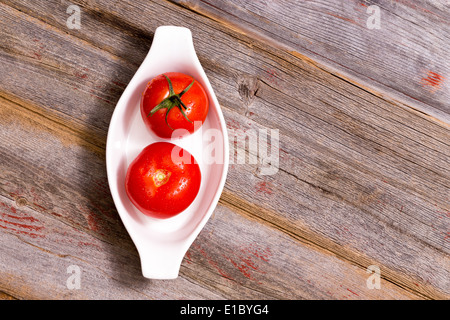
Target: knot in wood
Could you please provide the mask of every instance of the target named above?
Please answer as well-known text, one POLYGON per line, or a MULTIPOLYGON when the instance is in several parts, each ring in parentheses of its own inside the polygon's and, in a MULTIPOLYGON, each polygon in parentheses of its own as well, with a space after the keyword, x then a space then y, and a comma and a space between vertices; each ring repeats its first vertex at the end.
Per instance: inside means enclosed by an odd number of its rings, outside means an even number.
POLYGON ((238 92, 243 102, 245 107, 248 107, 253 101, 259 88, 259 81, 257 77, 256 76, 246 75, 240 75, 237 80, 238 86, 238 92))

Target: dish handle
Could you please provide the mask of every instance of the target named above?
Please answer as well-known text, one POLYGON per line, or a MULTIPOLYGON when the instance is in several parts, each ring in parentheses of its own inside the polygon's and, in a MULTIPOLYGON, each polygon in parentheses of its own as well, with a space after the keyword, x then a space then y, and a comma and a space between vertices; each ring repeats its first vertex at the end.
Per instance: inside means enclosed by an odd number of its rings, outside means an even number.
POLYGON ((142 273, 145 278, 154 279, 174 279, 178 277, 179 272, 184 255, 186 250, 182 250, 176 247, 163 245, 155 246, 147 245, 140 250, 138 247, 139 257, 140 255, 142 273))
POLYGON ((192 35, 191 31, 188 28, 175 26, 161 26, 156 29, 150 50, 146 58, 150 62, 158 62, 157 68, 170 69, 170 66, 175 65, 182 69, 191 67, 193 62, 194 61, 198 60, 194 47, 192 35))

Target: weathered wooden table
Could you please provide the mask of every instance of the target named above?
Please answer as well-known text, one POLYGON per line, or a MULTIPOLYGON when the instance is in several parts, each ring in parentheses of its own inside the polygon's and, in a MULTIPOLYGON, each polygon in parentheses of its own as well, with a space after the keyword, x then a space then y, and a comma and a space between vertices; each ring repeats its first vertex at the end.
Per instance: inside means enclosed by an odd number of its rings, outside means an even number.
MULTIPOLYGON (((448 0, 401 0, 369 1, 357 0, 165 1, 61 0, 0 1, 1 28, 0 119, 0 298, 8 299, 448 299, 450 295, 450 200, 450 33, 448 0), (179 278, 172 280, 149 280, 142 277, 138 254, 117 213, 109 191, 105 165, 105 145, 110 118, 120 96, 150 48, 155 29, 161 25, 182 25, 192 30, 196 51, 219 99, 230 133, 230 146, 243 147, 234 138, 233 132, 278 132, 276 173, 262 174, 262 163, 232 163, 218 207, 183 259, 179 278)), ((246 145, 244 152, 250 156, 252 151, 246 145)))

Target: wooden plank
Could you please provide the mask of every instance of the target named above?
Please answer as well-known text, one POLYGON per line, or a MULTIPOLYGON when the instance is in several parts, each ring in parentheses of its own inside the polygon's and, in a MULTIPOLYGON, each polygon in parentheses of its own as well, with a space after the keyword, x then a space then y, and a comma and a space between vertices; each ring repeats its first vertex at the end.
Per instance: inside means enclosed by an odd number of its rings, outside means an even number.
MULTIPOLYGON (((26 4, 34 10, 1 5, 2 21, 7 21, 1 59, 6 71, 2 83, 2 130, 8 138, 2 144, 2 193, 6 207, 21 203, 36 220, 44 216, 51 226, 58 222, 82 233, 104 246, 118 246, 119 256, 132 257, 135 265, 123 271, 133 284, 139 278, 137 260, 133 247, 120 223, 107 190, 103 156, 108 120, 121 93, 118 84, 132 76, 140 61, 130 54, 129 61, 119 56, 121 36, 114 35, 115 45, 103 51, 101 44, 109 39, 91 40, 95 33, 94 26, 115 27, 118 33, 138 29, 137 38, 164 22, 185 25, 193 30, 197 51, 222 105, 230 129, 280 129, 280 168, 275 176, 261 176, 258 164, 232 165, 221 204, 240 214, 236 217, 219 207, 218 211, 228 219, 211 221, 208 225, 214 232, 198 241, 189 254, 194 259, 183 264, 183 286, 177 294, 186 296, 189 281, 205 289, 200 296, 241 297, 329 297, 328 290, 336 297, 351 296, 349 289, 360 294, 352 298, 376 298, 380 292, 355 289, 356 284, 364 286, 365 270, 370 263, 380 266, 389 296, 396 298, 444 298, 448 296, 448 194, 449 127, 444 124, 365 90, 328 72, 300 56, 278 49, 169 3, 121 3, 113 8, 107 1, 98 3, 102 16, 108 16, 106 26, 98 17, 97 8, 83 2, 83 20, 93 25, 69 34, 56 23, 60 7, 47 8, 38 1, 26 4), (238 267, 244 262, 241 249, 261 240, 261 234, 275 241, 259 247, 279 253, 281 259, 272 259, 254 283, 238 267), (284 282, 297 272, 293 269, 282 272, 284 265, 302 267, 309 276, 283 295, 271 283, 284 282), (239 239, 226 256, 220 256, 220 245, 234 230, 247 231, 246 239, 239 239), (344 285, 337 290, 330 290, 329 280, 314 276, 325 272, 330 279, 333 265, 345 275, 331 283, 344 285), (40 59, 26 51, 33 47, 34 39, 48 39, 52 45, 42 48, 40 59), (314 257, 329 261, 326 269, 309 263, 302 266, 300 257, 312 262, 314 257), (154 19, 142 21, 136 18, 158 11, 154 19), (80 76, 75 75, 79 64, 88 66, 80 76), (64 43, 65 50, 50 50, 59 43, 64 43), (121 11, 121 19, 114 25, 116 13, 121 11), (56 87, 56 104, 51 94, 56 87), (282 249, 285 242, 289 242, 289 249, 282 249)), ((9 291, 5 289, 27 272, 22 270, 1 285, 0 289, 13 296, 27 297, 23 290, 9 291)), ((58 287, 49 291, 49 295, 65 292, 58 281, 58 287)), ((5 240, 17 245, 10 229, 5 240)), ((50 241, 39 245, 49 250, 56 245, 50 241)), ((104 266, 101 271, 110 274, 113 267, 104 266)), ((73 243, 66 250, 78 255, 73 243)), ((85 261, 97 259, 91 251, 85 261)), ((98 271, 92 271, 92 277, 98 277, 98 271)), ((162 298, 158 292, 150 297, 162 298)), ((29 279, 30 287, 38 287, 29 279)), ((103 256, 103 263, 112 257, 103 256)), ((55 260, 54 267, 63 264, 55 260)))
MULTIPOLYGON (((201 283, 215 281, 215 276, 217 272, 223 276, 221 284, 223 280, 237 292, 243 287, 254 289, 251 299, 257 299, 261 297, 258 292, 262 292, 272 299, 409 299, 418 299, 417 295, 401 289, 397 286, 382 279, 383 290, 375 290, 367 288, 368 275, 365 268, 349 264, 335 256, 299 241, 291 236, 264 224, 258 219, 235 214, 235 210, 241 211, 240 208, 231 206, 226 199, 222 199, 225 206, 219 205, 211 221, 195 242, 184 265, 190 272, 183 270, 183 274, 189 275, 201 283), (240 235, 230 242, 229 238, 231 233, 240 235), (198 267, 192 260, 207 262, 198 267), (209 272, 198 272, 198 268, 207 268, 209 272), (210 272, 214 275, 212 280, 210 272)), ((231 298, 239 298, 239 294, 232 294, 231 298)), ((227 295, 230 295, 229 289, 225 288, 227 295)), ((221 286, 216 286, 216 290, 221 290, 221 286)))
POLYGON ((9 295, 22 299, 221 299, 221 296, 182 277, 173 282, 167 281, 150 281, 142 277, 138 253, 120 221, 107 186, 104 158, 85 144, 67 127, 38 115, 18 105, 2 99, 1 108, 2 126, 1 169, 0 227, 3 246, 2 250, 0 288, 9 295), (82 282, 79 290, 70 290, 67 285, 69 275, 66 268, 76 264, 82 271, 81 276, 82 282))
POLYGON ((441 2, 401 0, 383 1, 350 0, 326 1, 319 0, 298 2, 284 1, 218 1, 174 0, 174 2, 217 21, 222 24, 268 42, 275 46, 280 46, 299 53, 320 62, 331 70, 347 76, 360 85, 366 85, 408 104, 444 121, 450 122, 450 93, 449 74, 450 66, 447 58, 450 53, 450 43, 447 36, 450 31, 450 25, 448 21, 448 6, 441 2), (379 29, 372 28, 376 7, 379 13, 379 29))
MULTIPOLYGON (((7 288, 8 294, 16 298, 63 299, 131 298, 135 299, 158 298, 221 298, 217 292, 228 298, 324 298, 357 299, 362 297, 414 299, 416 297, 383 280, 382 291, 368 289, 365 283, 368 275, 358 267, 352 266, 326 253, 303 246, 286 234, 268 227, 261 227, 254 221, 237 214, 223 205, 219 206, 213 218, 189 251, 182 267, 182 277, 173 284, 169 282, 155 282, 151 287, 144 285, 147 281, 140 277, 139 262, 133 246, 120 223, 115 226, 108 224, 107 218, 118 220, 117 213, 106 211, 99 198, 105 197, 111 207, 111 200, 102 183, 89 183, 94 186, 88 190, 93 196, 92 200, 85 199, 86 194, 78 194, 72 191, 82 188, 73 181, 57 181, 68 177, 79 175, 80 167, 78 163, 66 163, 63 167, 65 174, 50 171, 51 164, 59 152, 71 153, 70 157, 87 159, 89 153, 94 159, 97 154, 86 146, 78 145, 76 137, 70 142, 61 143, 62 130, 68 135, 74 134, 64 126, 58 127, 51 121, 42 117, 34 118, 35 114, 21 107, 2 100, 3 136, 10 145, 22 145, 25 150, 34 150, 34 157, 38 157, 38 147, 44 145, 51 148, 55 154, 41 159, 42 169, 35 172, 25 169, 37 160, 25 155, 10 159, 4 155, 2 161, 2 194, 8 195, 0 200, 0 225, 2 229, 2 243, 12 244, 2 249, 2 277, 0 287, 7 288), (67 267, 77 265, 82 271, 82 281, 80 290, 70 290, 66 283, 68 278, 67 267), (237 229, 242 236, 224 249, 223 244, 233 231, 237 229), (214 288, 214 293, 197 288, 197 295, 188 294, 185 290, 192 290, 192 282, 198 282, 202 288, 214 288), (71 201, 76 203, 76 208, 70 208, 65 192, 71 192, 71 201), (329 280, 321 287, 316 287, 317 277, 329 280), (35 135, 36 139, 25 139, 25 135, 35 135), (178 290, 170 290, 167 286, 177 285, 178 290), (14 167, 5 167, 5 163, 16 163, 14 167), (71 188, 64 188, 64 184, 72 184, 71 188), (336 276, 339 281, 328 281, 336 276), (294 251, 298 254, 292 256, 288 255, 294 251), (13 125, 21 130, 12 130, 13 125), (280 260, 284 266, 280 269, 280 260), (188 285, 182 278, 188 279, 188 285), (55 184, 59 190, 55 192, 55 184), (13 254, 13 250, 21 254, 13 254)), ((100 180, 105 171, 104 164, 90 160, 85 162, 90 165, 91 179, 100 180)))
POLYGON ((153 281, 143 278, 140 274, 140 268, 139 259, 136 252, 99 240, 80 230, 70 227, 62 221, 56 221, 52 216, 38 213, 28 206, 17 207, 6 199, 2 198, 1 203, 16 210, 11 214, 16 218, 9 217, 7 227, 2 220, 2 227, 8 230, 0 233, 1 243, 10 244, 1 248, 2 259, 0 263, 1 274, 0 281, 0 286, 9 296, 19 299, 93 299, 145 299, 223 299, 219 295, 193 283, 184 277, 180 277, 173 281, 153 281), (70 287, 73 266, 79 267, 80 281, 79 287, 70 287), (13 225, 18 218, 26 219, 20 224, 28 224, 27 228, 13 225), (29 230, 32 226, 43 228, 36 231, 36 237, 29 230))
POLYGON ((15 300, 14 297, 11 296, 3 292, 0 292, 0 300, 15 300))

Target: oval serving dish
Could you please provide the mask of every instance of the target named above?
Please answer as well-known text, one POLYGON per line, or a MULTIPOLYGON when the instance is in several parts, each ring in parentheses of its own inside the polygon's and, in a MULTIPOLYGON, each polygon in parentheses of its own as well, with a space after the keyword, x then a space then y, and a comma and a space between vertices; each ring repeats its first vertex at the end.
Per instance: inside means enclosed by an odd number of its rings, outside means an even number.
POLYGON ((156 29, 151 48, 145 59, 124 91, 115 108, 109 127, 106 148, 106 165, 109 185, 114 202, 122 221, 137 249, 140 257, 143 276, 152 279, 172 279, 177 278, 183 257, 215 209, 223 189, 228 169, 229 154, 227 128, 218 101, 195 52, 191 31, 187 28, 171 26, 163 26, 156 29), (199 163, 202 179, 199 193, 193 202, 186 210, 174 217, 167 219, 157 219, 143 215, 130 201, 125 190, 125 179, 127 167, 146 145, 159 141, 169 141, 189 151, 199 163), (147 83, 156 76, 166 72, 180 72, 191 76, 201 83, 209 96, 209 112, 203 126, 193 134, 179 139, 166 139, 160 138, 148 130, 143 121, 140 112, 140 100, 147 83), (209 156, 214 148, 214 160, 209 156))

